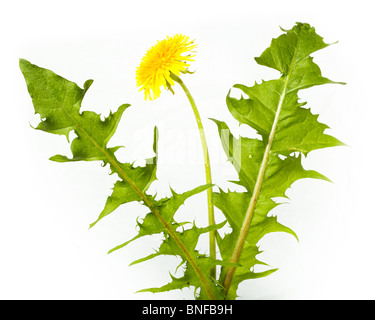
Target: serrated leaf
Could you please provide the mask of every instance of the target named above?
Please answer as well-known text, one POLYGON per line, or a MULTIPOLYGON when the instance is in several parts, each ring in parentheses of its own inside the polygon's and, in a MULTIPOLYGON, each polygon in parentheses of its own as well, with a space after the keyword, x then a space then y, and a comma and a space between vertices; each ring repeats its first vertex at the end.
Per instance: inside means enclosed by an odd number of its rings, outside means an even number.
POLYGON ((226 299, 235 299, 238 286, 242 280, 268 275, 276 269, 257 274, 251 270, 257 264, 264 264, 255 257, 260 253, 257 244, 262 237, 271 232, 287 232, 297 238, 296 234, 289 228, 280 224, 275 216, 269 216, 269 212, 277 205, 273 198, 287 197, 286 190, 297 180, 307 178, 330 180, 314 170, 305 170, 302 165, 302 155, 306 156, 311 151, 323 148, 344 145, 339 140, 325 133, 328 126, 319 122, 317 115, 312 114, 311 110, 304 107, 307 103, 299 101, 298 91, 310 87, 334 82, 322 76, 320 69, 314 62, 310 54, 328 46, 309 24, 297 23, 293 28, 272 41, 270 46, 255 60, 260 64, 281 71, 281 79, 264 81, 251 87, 239 84, 233 86, 241 91, 248 97, 232 98, 230 91, 227 97, 227 106, 232 115, 241 124, 250 126, 260 134, 263 139, 235 138, 226 124, 222 121, 212 119, 217 125, 225 153, 238 173, 238 184, 246 188, 246 192, 219 191, 214 194, 214 204, 222 211, 233 231, 222 238, 218 237, 218 244, 222 258, 236 264, 235 267, 222 267, 220 279, 226 290, 226 299))
POLYGON ((173 218, 176 211, 187 198, 205 190, 213 185, 205 185, 186 192, 181 195, 172 191, 172 197, 158 201, 146 193, 151 183, 156 180, 157 152, 157 127, 154 131, 154 141, 153 148, 156 156, 146 160, 145 167, 135 167, 131 164, 119 162, 114 154, 120 147, 108 147, 107 144, 115 131, 123 113, 130 106, 125 103, 102 121, 99 114, 91 111, 80 111, 81 104, 85 94, 93 82, 92 80, 86 81, 83 89, 76 84, 46 69, 36 66, 25 60, 20 59, 20 68, 24 76, 35 110, 41 116, 41 121, 36 129, 50 133, 64 135, 69 139, 69 133, 73 130, 77 137, 70 143, 72 156, 56 155, 49 159, 57 162, 88 161, 98 160, 109 166, 112 172, 117 174, 119 179, 114 186, 112 195, 108 197, 107 201, 103 210, 96 221, 92 223, 91 227, 122 204, 137 201, 151 210, 141 229, 145 234, 153 234, 157 232, 163 232, 175 251, 180 255, 192 271, 196 285, 201 288, 205 296, 211 299, 216 299, 215 285, 200 268, 197 260, 202 256, 190 248, 195 243, 176 230, 181 224, 176 223, 173 218))

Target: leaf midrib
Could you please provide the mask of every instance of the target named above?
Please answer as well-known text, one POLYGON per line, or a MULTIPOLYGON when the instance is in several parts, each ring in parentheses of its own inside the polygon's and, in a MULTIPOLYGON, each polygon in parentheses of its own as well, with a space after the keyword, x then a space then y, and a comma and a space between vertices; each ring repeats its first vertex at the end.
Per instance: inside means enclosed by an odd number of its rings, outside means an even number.
MULTIPOLYGON (((280 114, 286 93, 288 84, 296 62, 296 58, 298 50, 298 40, 297 42, 295 52, 294 52, 289 72, 285 79, 283 88, 280 97, 277 109, 271 131, 269 136, 268 143, 266 147, 261 165, 259 171, 253 194, 250 200, 248 210, 247 210, 243 224, 230 262, 233 263, 238 263, 250 226, 260 191, 264 177, 265 171, 267 166, 268 160, 271 150, 272 143, 275 135, 276 129, 279 119, 280 114)), ((231 267, 227 269, 225 276, 223 284, 225 288, 227 296, 233 278, 236 267, 231 267)))

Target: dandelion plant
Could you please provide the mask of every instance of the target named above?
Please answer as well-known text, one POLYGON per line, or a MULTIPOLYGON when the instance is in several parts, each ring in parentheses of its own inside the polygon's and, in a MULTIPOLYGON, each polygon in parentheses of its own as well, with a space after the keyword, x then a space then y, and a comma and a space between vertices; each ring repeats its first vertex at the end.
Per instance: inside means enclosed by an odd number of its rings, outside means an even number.
POLYGON ((117 176, 112 193, 107 199, 96 220, 91 223, 91 227, 123 205, 134 201, 147 208, 148 212, 144 218, 135 220, 138 234, 108 251, 114 252, 145 236, 160 234, 164 237, 156 252, 131 263, 136 264, 164 255, 179 256, 181 261, 179 268, 184 272, 180 278, 172 275, 170 282, 158 288, 139 289, 154 293, 191 287, 197 299, 213 300, 222 299, 236 299, 238 286, 245 280, 259 278, 272 274, 277 269, 255 272, 253 266, 266 264, 256 258, 260 252, 258 243, 263 236, 272 232, 286 232, 296 237, 295 232, 277 221, 277 217, 269 214, 278 204, 274 198, 286 197, 285 192, 296 180, 307 178, 330 180, 316 171, 304 169, 302 161, 312 151, 344 144, 326 132, 328 126, 318 121, 318 115, 314 114, 298 96, 300 90, 319 85, 338 83, 322 76, 320 69, 313 61, 311 54, 328 46, 309 24, 297 23, 291 30, 284 30, 256 60, 258 64, 280 71, 280 78, 256 83, 252 86, 237 84, 233 87, 243 92, 239 99, 233 97, 230 90, 226 98, 227 108, 240 125, 252 127, 258 134, 258 138, 235 137, 224 120, 211 119, 217 126, 223 149, 238 175, 238 179, 230 182, 243 187, 243 191, 223 191, 212 179, 208 147, 201 117, 195 100, 181 77, 191 73, 188 68, 194 60, 196 44, 185 35, 175 35, 158 42, 144 56, 136 72, 136 83, 145 96, 145 100, 153 100, 160 96, 162 87, 174 93, 172 88, 177 82, 186 95, 194 113, 201 140, 205 170, 205 184, 179 194, 171 188, 171 196, 159 200, 148 188, 157 179, 158 149, 158 127, 154 128, 153 157, 146 160, 146 165, 136 167, 131 163, 122 163, 115 155, 120 146, 109 147, 108 143, 129 108, 136 108, 124 103, 103 120, 98 113, 80 110, 81 104, 93 81, 89 80, 83 84, 83 88, 49 70, 37 66, 20 58, 20 67, 25 79, 36 113, 40 115, 40 122, 35 129, 50 133, 67 136, 72 155, 54 155, 49 159, 56 162, 99 161, 117 176), (208 214, 202 210, 195 214, 207 216, 207 226, 197 226, 194 221, 185 221, 176 219, 176 213, 188 198, 206 191, 208 214), (200 236, 209 233, 208 254, 203 253, 197 245, 200 236), (214 206, 226 216, 224 221, 216 224, 214 206), (228 233, 216 232, 226 225, 230 227, 228 233), (69 135, 72 131, 77 136, 69 142, 69 135))

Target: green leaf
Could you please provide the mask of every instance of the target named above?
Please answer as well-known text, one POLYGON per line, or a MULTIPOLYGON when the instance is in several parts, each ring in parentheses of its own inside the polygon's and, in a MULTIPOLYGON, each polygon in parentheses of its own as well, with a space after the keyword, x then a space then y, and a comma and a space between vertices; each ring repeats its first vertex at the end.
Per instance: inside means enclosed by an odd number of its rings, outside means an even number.
POLYGON ((25 60, 20 59, 20 67, 26 81, 29 93, 32 99, 35 110, 41 117, 41 121, 36 128, 50 133, 58 134, 68 136, 71 130, 78 136, 71 142, 72 158, 59 155, 52 157, 51 160, 60 161, 99 160, 107 161, 107 157, 104 151, 109 140, 113 135, 115 131, 123 113, 130 105, 126 104, 120 106, 114 114, 111 113, 103 122, 100 118, 100 115, 90 111, 85 111, 80 114, 80 109, 82 101, 86 92, 92 84, 93 80, 86 81, 83 90, 76 84, 61 77, 49 70, 38 67, 25 60))
MULTIPOLYGON (((112 172, 118 174, 120 178, 115 185, 113 194, 108 199, 105 207, 97 220, 91 226, 117 208, 120 204, 135 201, 142 201, 149 186, 156 178, 156 154, 154 158, 146 160, 146 167, 135 167, 127 163, 120 163, 116 158, 114 153, 119 147, 108 148, 107 144, 113 135, 124 112, 130 105, 126 104, 120 106, 116 112, 110 114, 102 121, 100 115, 90 111, 79 112, 85 94, 93 82, 92 80, 85 81, 84 90, 74 83, 67 80, 49 70, 36 66, 21 58, 20 65, 21 70, 24 75, 30 95, 34 104, 35 112, 40 115, 41 121, 36 128, 50 133, 69 135, 70 131, 74 131, 77 136, 71 143, 72 158, 58 154, 49 159, 59 162, 100 160, 110 165, 112 172)), ((154 133, 154 152, 157 153, 157 144, 158 132, 156 127, 154 133)))
POLYGON ((307 103, 299 101, 298 91, 317 85, 336 83, 322 76, 320 69, 314 62, 310 54, 328 46, 309 24, 298 23, 290 30, 282 30, 286 32, 272 41, 270 46, 256 59, 257 63, 280 71, 281 79, 264 81, 251 87, 239 84, 233 86, 241 90, 245 96, 238 99, 231 97, 231 91, 227 97, 227 105, 230 112, 239 123, 255 129, 262 139, 252 139, 243 137, 235 138, 226 124, 222 121, 212 119, 217 125, 225 153, 238 173, 238 181, 232 181, 246 188, 245 192, 218 191, 214 195, 214 203, 224 214, 232 229, 231 233, 217 239, 223 261, 228 261, 237 265, 222 268, 220 278, 226 291, 226 299, 235 299, 239 283, 247 279, 261 277, 273 273, 276 269, 254 274, 253 268, 256 264, 264 264, 255 257, 260 253, 257 244, 262 237, 271 232, 285 232, 297 237, 291 229, 279 223, 275 216, 270 216, 269 212, 278 205, 273 198, 287 197, 286 190, 297 180, 307 178, 330 180, 316 171, 303 169, 302 156, 307 156, 309 152, 323 148, 344 145, 339 140, 325 133, 328 126, 318 121, 318 115, 314 115, 311 110, 304 107, 307 103))
MULTIPOLYGON (((65 135, 69 141, 69 133, 73 130, 76 136, 70 144, 72 156, 56 155, 49 159, 57 162, 88 161, 98 160, 109 166, 112 174, 116 173, 120 179, 115 183, 113 190, 97 220, 92 223, 90 228, 100 220, 114 211, 120 205, 136 201, 149 208, 150 212, 140 226, 140 232, 138 237, 163 232, 165 236, 165 242, 174 250, 174 254, 180 255, 190 271, 196 286, 201 288, 204 296, 211 299, 216 299, 216 292, 215 283, 208 278, 205 271, 200 269, 200 261, 205 257, 194 250, 197 239, 186 235, 193 233, 197 236, 219 226, 214 226, 210 229, 198 229, 194 227, 187 233, 177 231, 177 228, 185 224, 176 222, 173 217, 177 210, 184 202, 188 198, 212 186, 208 185, 201 186, 182 194, 178 194, 172 191, 172 197, 156 201, 155 197, 146 193, 151 183, 156 180, 158 131, 155 127, 153 148, 155 155, 152 159, 147 159, 145 167, 135 167, 131 164, 119 162, 114 154, 120 147, 108 147, 107 144, 114 133, 124 112, 130 105, 124 104, 102 121, 100 115, 91 111, 80 111, 83 98, 93 81, 89 80, 85 82, 83 90, 76 84, 61 77, 49 70, 36 66, 25 60, 20 59, 20 68, 24 76, 35 110, 40 115, 41 120, 36 129, 55 134, 65 135)), ((162 250, 166 255, 165 245, 164 243, 162 250)))

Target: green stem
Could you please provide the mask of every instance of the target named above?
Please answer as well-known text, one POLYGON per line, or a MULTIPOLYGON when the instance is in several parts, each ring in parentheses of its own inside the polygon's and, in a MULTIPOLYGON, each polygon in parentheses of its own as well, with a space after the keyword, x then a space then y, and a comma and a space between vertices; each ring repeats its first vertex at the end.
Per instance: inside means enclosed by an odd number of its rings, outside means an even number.
MULTIPOLYGON (((212 184, 211 170, 210 163, 208 148, 203 126, 201 118, 198 109, 192 96, 186 86, 180 78, 174 74, 171 73, 171 78, 178 83, 179 83, 186 95, 190 103, 194 113, 199 131, 203 152, 205 166, 206 184, 212 184)), ((210 226, 215 224, 214 212, 214 208, 212 200, 212 187, 207 190, 208 216, 209 224, 210 226)), ((216 239, 215 230, 209 232, 209 250, 211 258, 216 259, 216 239)), ((215 280, 216 278, 216 267, 214 267, 211 274, 215 280)))

